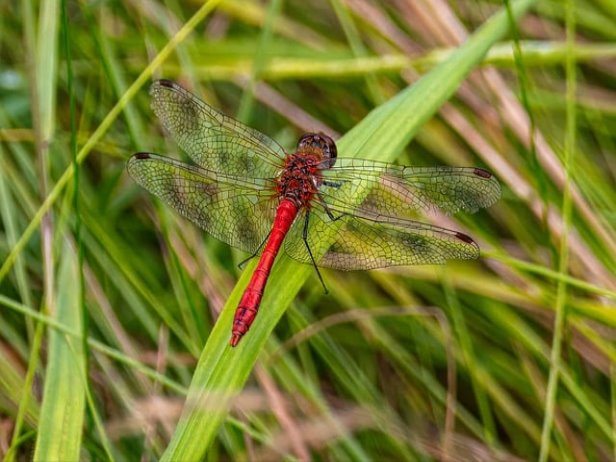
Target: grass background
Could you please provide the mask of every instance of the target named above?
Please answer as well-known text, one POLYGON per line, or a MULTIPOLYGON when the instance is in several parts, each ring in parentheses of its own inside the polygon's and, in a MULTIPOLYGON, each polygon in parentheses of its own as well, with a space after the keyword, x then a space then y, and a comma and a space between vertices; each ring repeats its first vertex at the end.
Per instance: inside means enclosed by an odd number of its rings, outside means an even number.
POLYGON ((470 460, 611 460, 616 458, 615 348, 616 306, 616 153, 615 8, 610 1, 467 2, 283 1, 149 2, 65 3, 52 0, 0 5, 0 412, 0 448, 6 460, 154 460, 158 459, 255 460, 470 460), (340 156, 381 159, 408 165, 473 165, 488 168, 502 181, 503 199, 487 211, 452 217, 431 215, 425 220, 466 232, 481 242, 482 260, 356 273, 323 272, 331 294, 325 296, 311 268, 280 258, 256 324, 237 350, 226 348, 231 313, 253 266, 241 273, 235 264, 245 256, 207 236, 141 190, 125 173, 125 161, 134 151, 147 150, 181 156, 149 109, 147 82, 160 77, 176 80, 219 108, 292 148, 301 132, 320 130, 340 137, 340 156), (532 3, 533 8, 518 21, 517 14, 532 3))

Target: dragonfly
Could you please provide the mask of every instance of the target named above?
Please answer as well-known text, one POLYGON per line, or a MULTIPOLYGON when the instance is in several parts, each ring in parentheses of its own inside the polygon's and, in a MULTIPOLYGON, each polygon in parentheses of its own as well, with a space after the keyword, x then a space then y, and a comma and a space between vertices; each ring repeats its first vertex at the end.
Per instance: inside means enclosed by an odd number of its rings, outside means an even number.
POLYGON ((294 260, 313 265, 322 283, 318 266, 340 270, 365 270, 397 265, 440 264, 453 259, 475 259, 479 257, 479 247, 471 237, 463 233, 419 221, 422 215, 436 209, 452 214, 462 210, 472 212, 493 205, 500 197, 500 184, 491 173, 481 168, 440 166, 432 167, 401 166, 377 161, 338 158, 334 140, 323 133, 308 133, 301 136, 294 152, 287 153, 275 140, 218 111, 179 85, 169 80, 157 80, 151 86, 150 91, 153 113, 195 164, 189 164, 148 152, 135 153, 127 162, 128 173, 135 181, 214 237, 260 259, 235 311, 230 343, 234 348, 250 328, 257 314, 272 267, 281 248, 294 260), (332 235, 325 249, 322 240, 328 233, 332 235))

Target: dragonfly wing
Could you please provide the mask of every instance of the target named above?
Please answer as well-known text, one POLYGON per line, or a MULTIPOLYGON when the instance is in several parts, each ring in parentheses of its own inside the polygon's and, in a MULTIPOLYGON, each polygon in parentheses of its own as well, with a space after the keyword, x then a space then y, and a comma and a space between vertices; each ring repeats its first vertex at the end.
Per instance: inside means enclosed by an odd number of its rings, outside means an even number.
POLYGON ((332 207, 348 213, 375 215, 383 215, 394 218, 416 219, 418 211, 424 212, 439 208, 446 213, 455 213, 461 210, 474 212, 480 208, 489 207, 500 198, 500 184, 488 171, 477 168, 453 167, 405 167, 365 160, 349 159, 340 159, 332 169, 322 171, 324 181, 320 188, 323 201, 332 207), (348 205, 356 203, 356 195, 364 193, 364 200, 350 210, 348 205))
POLYGON ((168 80, 159 80, 152 84, 150 90, 153 111, 167 130, 171 133, 181 148, 200 166, 208 170, 236 176, 247 176, 255 178, 271 178, 277 175, 286 152, 275 141, 263 134, 221 113, 178 85, 168 80))
POLYGON ((139 153, 132 156, 127 163, 128 173, 136 182, 174 208, 181 214, 218 239, 240 249, 250 253, 255 253, 268 235, 275 213, 276 201, 271 200, 271 194, 266 188, 265 180, 251 180, 225 176, 154 154, 146 153, 139 153))
MULTIPOLYGON (((476 243, 468 236, 462 233, 419 222, 374 215, 355 216, 341 215, 334 221, 317 206, 305 213, 310 213, 307 237, 307 244, 313 253, 319 253, 322 237, 334 226, 342 225, 337 232, 335 240, 317 264, 321 266, 342 270, 364 270, 398 265, 441 264, 452 259, 475 259, 479 257, 479 249, 476 243)), ((305 219, 298 217, 285 240, 285 251, 294 259, 307 264, 313 263, 303 238, 305 219)))

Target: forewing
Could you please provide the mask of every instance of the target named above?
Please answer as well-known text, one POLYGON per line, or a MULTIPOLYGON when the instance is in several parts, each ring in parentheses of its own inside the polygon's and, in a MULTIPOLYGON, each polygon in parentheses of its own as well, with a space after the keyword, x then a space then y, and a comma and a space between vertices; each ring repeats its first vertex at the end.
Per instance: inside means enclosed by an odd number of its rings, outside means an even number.
POLYGON ((205 169, 234 176, 246 176, 254 178, 271 178, 276 176, 281 167, 285 152, 275 141, 263 134, 221 113, 178 85, 168 80, 160 80, 153 83, 150 89, 153 110, 163 125, 173 136, 179 145, 197 164, 205 169))
POLYGON ((174 208, 181 214, 218 239, 240 249, 250 253, 256 252, 269 233, 275 213, 275 203, 272 199, 265 180, 249 180, 224 176, 150 153, 138 153, 131 157, 127 164, 128 173, 136 182, 174 208))
POLYGON ((415 219, 418 211, 425 212, 434 209, 439 209, 446 213, 454 213, 462 210, 474 212, 480 208, 489 207, 500 198, 500 184, 488 171, 477 168, 453 167, 405 167, 364 160, 346 159, 338 159, 337 164, 330 170, 323 170, 323 183, 320 188, 322 200, 333 208, 352 214, 382 215, 392 218, 400 218, 415 219), (357 194, 365 197, 360 203, 355 205, 357 194))
MULTIPOLYGON (((363 270, 400 265, 441 264, 453 259, 475 259, 479 257, 479 249, 476 243, 468 236, 462 233, 410 220, 395 219, 381 216, 358 216, 342 215, 335 222, 318 206, 309 211, 309 223, 307 235, 307 243, 313 253, 317 253, 322 245, 322 238, 332 226, 339 226, 334 243, 328 249, 323 257, 317 261, 317 265, 342 270, 363 270)), ((285 251, 294 259, 309 265, 312 261, 303 238, 305 218, 300 216, 296 220, 285 240, 285 251)))

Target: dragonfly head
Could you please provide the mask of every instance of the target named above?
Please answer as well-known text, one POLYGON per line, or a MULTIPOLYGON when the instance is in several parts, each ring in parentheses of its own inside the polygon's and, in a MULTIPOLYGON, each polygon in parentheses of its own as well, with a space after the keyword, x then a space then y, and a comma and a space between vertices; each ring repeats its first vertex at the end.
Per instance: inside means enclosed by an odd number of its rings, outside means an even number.
POLYGON ((335 163, 337 155, 337 149, 335 143, 332 138, 324 134, 309 133, 303 135, 298 142, 297 150, 300 151, 307 151, 305 150, 318 151, 323 157, 323 168, 331 168, 335 163))

